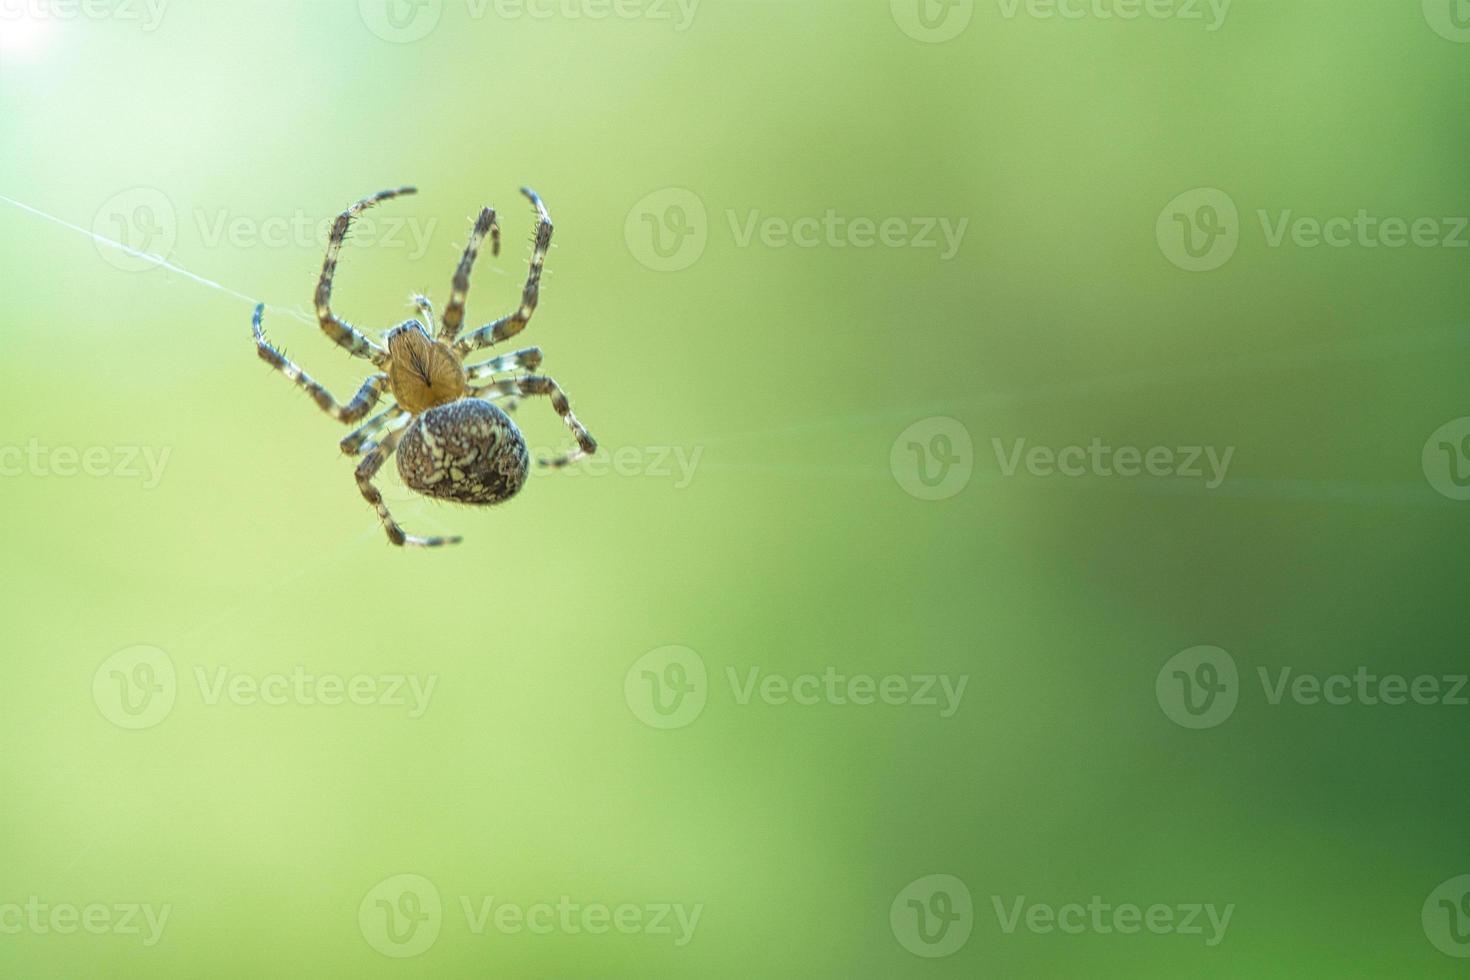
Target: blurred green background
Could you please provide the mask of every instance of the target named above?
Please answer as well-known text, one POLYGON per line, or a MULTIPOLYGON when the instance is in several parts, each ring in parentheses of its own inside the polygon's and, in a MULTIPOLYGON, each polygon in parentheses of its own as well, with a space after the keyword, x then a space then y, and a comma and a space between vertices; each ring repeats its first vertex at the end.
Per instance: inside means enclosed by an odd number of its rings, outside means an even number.
MULTIPOLYGON (((1301 0, 1165 3, 858 2, 365 0, 361 3, 0 2, 0 542, 0 977, 1443 977, 1463 975, 1470 944, 1467 718, 1461 704, 1314 704, 1269 696, 1280 674, 1453 675, 1465 671, 1466 383, 1470 12, 1458 0, 1332 5, 1301 0), (336 308, 377 330, 406 318, 415 289, 442 301, 474 213, 498 206, 507 248, 477 266, 467 318, 477 326, 515 307, 534 221, 516 187, 539 189, 558 225, 539 310, 526 333, 606 452, 492 510, 454 508, 405 494, 385 469, 387 500, 411 532, 465 534, 459 548, 426 554, 390 548, 335 444, 343 430, 255 359, 248 315, 264 299, 271 337, 345 399, 365 374, 306 318, 329 219, 358 196, 411 182, 421 193, 374 210, 342 255, 336 308), (1226 479, 1009 466, 1013 447, 1089 446, 1231 449, 1226 479), (1107 905, 1232 907, 1224 934, 1044 928, 1046 910, 1094 899, 1107 905), (1421 243, 1391 248, 1360 224, 1334 247, 1275 230, 1359 213, 1421 225, 1421 243), (1176 685, 1213 679, 1234 710, 1195 729, 1176 685), (1224 672, 1173 672, 1171 657, 1202 644, 1224 672), (924 701, 925 676, 965 685, 954 711, 924 701), (166 259, 211 285, 91 239, 92 233, 166 259), (807 704, 746 684, 794 682, 807 704), (1017 900, 1039 917, 1006 929, 1017 900)), ((544 401, 516 412, 532 446, 565 448, 568 435, 544 401)))

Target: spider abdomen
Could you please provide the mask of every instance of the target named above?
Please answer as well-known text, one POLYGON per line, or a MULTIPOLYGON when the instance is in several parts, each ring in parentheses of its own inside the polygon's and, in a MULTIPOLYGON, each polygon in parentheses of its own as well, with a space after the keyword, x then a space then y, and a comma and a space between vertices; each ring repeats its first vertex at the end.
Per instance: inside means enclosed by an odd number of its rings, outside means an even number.
POLYGON ((429 497, 470 504, 493 504, 512 498, 523 486, 529 470, 529 455, 522 435, 507 414, 491 402, 474 398, 465 398, 429 409, 418 416, 407 429, 398 450, 398 469, 406 486, 429 497))

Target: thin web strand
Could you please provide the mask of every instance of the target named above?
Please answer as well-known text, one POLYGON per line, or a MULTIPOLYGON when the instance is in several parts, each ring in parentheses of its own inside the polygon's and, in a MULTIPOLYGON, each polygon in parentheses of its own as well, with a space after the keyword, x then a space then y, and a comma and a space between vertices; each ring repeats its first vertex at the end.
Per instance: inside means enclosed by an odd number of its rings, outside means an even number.
MULTIPOLYGON (((198 275, 155 254, 144 252, 104 236, 1 194, 0 201, 26 212, 30 213, 85 236, 102 245, 168 270, 200 284, 246 302, 253 306, 259 300, 214 281, 198 275)), ((309 325, 313 325, 317 322, 298 310, 267 305, 267 309, 295 318, 309 325)))

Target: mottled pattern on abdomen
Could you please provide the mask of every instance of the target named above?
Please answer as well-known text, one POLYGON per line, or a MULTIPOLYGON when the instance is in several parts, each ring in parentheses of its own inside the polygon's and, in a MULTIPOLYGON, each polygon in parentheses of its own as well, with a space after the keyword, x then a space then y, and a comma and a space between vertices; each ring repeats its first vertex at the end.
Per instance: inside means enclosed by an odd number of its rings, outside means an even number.
POLYGON ((398 448, 398 469, 406 486, 429 497, 473 504, 492 504, 512 498, 523 486, 529 469, 529 455, 522 435, 504 411, 486 400, 466 398, 433 408, 419 415, 407 430, 398 448))

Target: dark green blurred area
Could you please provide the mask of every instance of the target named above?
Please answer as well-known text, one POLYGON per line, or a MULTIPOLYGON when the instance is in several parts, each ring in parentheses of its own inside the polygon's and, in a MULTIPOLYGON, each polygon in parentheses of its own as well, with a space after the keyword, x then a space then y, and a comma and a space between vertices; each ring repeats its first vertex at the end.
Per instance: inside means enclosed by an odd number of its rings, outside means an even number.
MULTIPOLYGON (((1455 421, 1468 415, 1470 4, 1235 0, 1218 23, 1210 5, 1109 0, 1047 4, 871 2, 392 3, 167 3, 159 17, 121 0, 46 26, 0 0, 0 195, 76 225, 71 230, 0 199, 0 531, 8 583, 0 600, 0 977, 1451 977, 1470 955, 1465 741, 1470 705, 1272 702, 1259 674, 1453 676, 1466 671, 1465 526, 1455 421), (418 289, 442 303, 475 212, 497 206, 506 247, 477 265, 467 318, 477 326, 515 308, 535 220, 516 188, 535 186, 557 223, 539 310, 525 333, 606 453, 578 470, 539 476, 509 505, 484 512, 432 504, 384 480, 389 504, 412 532, 464 534, 459 548, 434 554, 391 549, 335 444, 344 431, 255 359, 248 317, 260 298, 270 335, 342 398, 368 373, 323 339, 309 314, 327 222, 356 197, 411 182, 420 194, 384 205, 344 250, 334 301, 345 318, 378 330, 407 318, 418 289), (1232 449, 1226 477, 1008 474, 1011 447, 1083 447, 1232 449), (1014 903, 1059 907, 1231 905, 1224 935, 1004 927, 1014 903), (1185 728, 1155 684, 1174 655, 1203 644, 1225 650, 1238 671, 1236 708, 1213 728, 1185 728), (1433 228, 1432 244, 1392 247, 1354 228, 1341 247, 1274 236, 1279 223, 1359 215, 1433 228), (161 934, 38 928, 26 905, 168 908, 161 934), (931 874, 961 881, 974 907, 968 941, 923 939, 931 874), (641 924, 594 933, 581 917, 515 928, 516 908, 637 909, 641 924), (1198 272, 1168 229, 1202 229, 1215 213, 1239 244, 1198 272), (369 703, 328 704, 289 685, 294 674, 374 681, 369 703), (798 679, 830 674, 907 683, 901 705, 798 679), (924 676, 966 685, 953 713, 915 701, 924 676), (435 684, 421 714, 387 699, 393 677, 435 684), (699 913, 687 943, 649 920, 663 904, 699 913), (91 232, 167 259, 208 284, 88 239, 91 232)), ((549 406, 531 400, 515 413, 532 446, 558 452, 569 438, 549 406)))

